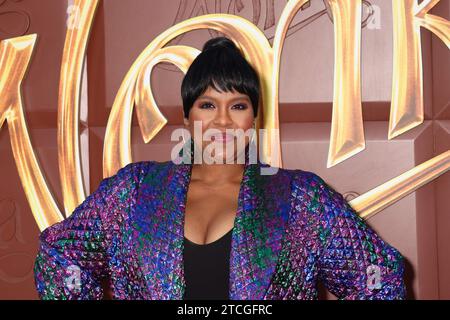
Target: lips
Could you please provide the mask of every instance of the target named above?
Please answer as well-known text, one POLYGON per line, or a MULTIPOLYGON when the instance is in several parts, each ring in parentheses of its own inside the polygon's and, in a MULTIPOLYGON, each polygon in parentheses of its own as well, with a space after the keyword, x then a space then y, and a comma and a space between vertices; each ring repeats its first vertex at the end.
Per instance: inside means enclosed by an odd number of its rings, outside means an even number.
POLYGON ((233 140, 234 136, 230 134, 224 133, 221 134, 213 135, 212 138, 213 141, 228 142, 232 140, 233 140))

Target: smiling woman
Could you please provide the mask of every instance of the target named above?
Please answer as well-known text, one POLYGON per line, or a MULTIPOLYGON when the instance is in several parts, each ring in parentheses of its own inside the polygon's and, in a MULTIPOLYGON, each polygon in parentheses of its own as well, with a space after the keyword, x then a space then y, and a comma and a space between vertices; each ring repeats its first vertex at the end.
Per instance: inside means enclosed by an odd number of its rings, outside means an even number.
MULTIPOLYGON (((204 151, 212 141, 221 142, 221 148, 215 148, 211 154, 216 163, 220 162, 235 163, 238 155, 244 152, 249 142, 249 135, 244 136, 245 142, 243 146, 236 143, 237 131, 245 132, 249 129, 253 128, 258 111, 260 92, 260 85, 257 73, 230 39, 223 37, 217 37, 206 42, 200 55, 193 61, 184 78, 181 87, 181 93, 183 101, 184 119, 184 124, 194 138, 194 147, 204 151), (195 124, 199 124, 202 133, 201 137, 194 134, 195 124), (227 154, 226 145, 233 139, 232 154, 227 154)), ((229 165, 225 170, 232 169, 229 165)), ((212 162, 210 159, 204 161, 212 162)))
MULTIPOLYGON (((147 161, 132 163, 119 170, 114 176, 103 180, 99 188, 78 207, 69 218, 44 230, 40 237, 40 249, 35 265, 35 279, 39 295, 45 299, 99 299, 103 297, 102 278, 111 277, 110 287, 114 299, 165 299, 299 300, 319 298, 317 285, 320 281, 339 299, 404 299, 403 260, 399 252, 380 238, 358 215, 340 194, 327 185, 324 180, 312 172, 279 168, 267 170, 270 166, 259 161, 251 165, 248 160, 248 140, 246 140, 246 163, 183 163, 147 161)), ((209 130, 218 130, 217 141, 227 142, 237 137, 226 135, 227 130, 250 129, 258 112, 259 96, 259 77, 230 39, 219 37, 208 41, 187 72, 182 85, 182 94, 186 128, 192 131, 196 121, 200 122, 202 133, 209 130)), ((193 137, 188 143, 207 146, 214 142, 193 137)), ((234 149, 232 154, 218 152, 220 157, 235 159, 241 150, 234 149)))

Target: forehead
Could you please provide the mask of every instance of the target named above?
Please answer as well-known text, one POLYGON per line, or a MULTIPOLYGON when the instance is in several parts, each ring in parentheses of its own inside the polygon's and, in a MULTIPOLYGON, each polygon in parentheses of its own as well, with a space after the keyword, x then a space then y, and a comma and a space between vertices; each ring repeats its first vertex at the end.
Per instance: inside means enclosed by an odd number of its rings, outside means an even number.
POLYGON ((234 90, 229 92, 223 91, 222 92, 218 91, 212 87, 208 87, 203 94, 202 94, 197 98, 200 99, 221 100, 250 100, 248 96, 248 95, 240 93, 240 92, 234 90))

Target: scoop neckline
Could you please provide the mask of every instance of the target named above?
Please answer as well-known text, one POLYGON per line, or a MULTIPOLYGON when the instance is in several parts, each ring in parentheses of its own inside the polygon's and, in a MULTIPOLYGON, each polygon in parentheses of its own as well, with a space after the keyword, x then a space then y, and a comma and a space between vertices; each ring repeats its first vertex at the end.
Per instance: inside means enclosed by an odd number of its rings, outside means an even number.
POLYGON ((201 247, 208 247, 213 245, 219 242, 228 236, 232 232, 234 228, 232 228, 225 234, 223 236, 212 242, 204 244, 200 244, 193 242, 184 236, 185 241, 194 246, 201 247))

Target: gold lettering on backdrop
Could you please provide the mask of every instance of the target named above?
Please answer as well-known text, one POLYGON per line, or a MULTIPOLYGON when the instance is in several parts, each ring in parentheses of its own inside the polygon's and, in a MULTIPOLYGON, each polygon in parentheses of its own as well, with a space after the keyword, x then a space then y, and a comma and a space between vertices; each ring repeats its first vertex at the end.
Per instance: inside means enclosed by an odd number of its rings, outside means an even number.
POLYGON ((20 87, 30 61, 36 40, 37 36, 35 34, 4 40, 0 42, 0 129, 6 119, 9 132, 12 150, 21 182, 33 214, 38 226, 41 230, 47 226, 51 225, 63 219, 54 198, 42 173, 41 167, 35 154, 30 139, 24 114, 20 87))
POLYGON ((69 15, 67 22, 67 30, 62 60, 60 77, 58 103, 58 118, 57 125, 59 173, 62 189, 64 205, 66 216, 70 216, 73 211, 86 197, 83 184, 79 149, 79 135, 78 131, 80 100, 81 83, 83 66, 85 60, 88 37, 90 29, 95 13, 98 4, 98 0, 92 0, 90 1, 77 1, 74 5, 70 6, 68 11, 69 15))
MULTIPOLYGON (((273 144, 270 138, 270 130, 279 130, 278 105, 279 71, 281 52, 289 25, 297 12, 308 0, 290 0, 285 6, 276 27, 272 47, 262 32, 251 22, 241 17, 228 14, 207 14, 183 21, 166 30, 152 41, 138 57, 126 75, 116 96, 106 128, 103 159, 104 177, 111 176, 120 168, 132 161, 130 140, 132 112, 135 104, 139 123, 145 142, 149 142, 168 122, 160 111, 153 97, 150 82, 150 75, 155 65, 161 62, 169 62, 184 72, 199 53, 197 49, 186 46, 164 46, 177 36, 196 29, 210 29, 226 34, 241 48, 244 54, 260 75, 262 91, 262 110, 257 119, 257 129, 264 128, 269 132, 261 142, 263 161, 282 167, 280 151, 271 157, 273 144)), ((5 40, 0 43, 0 125, 7 119, 13 152, 23 186, 35 218, 41 230, 54 223, 64 219, 45 181, 31 145, 24 116, 20 95, 20 83, 23 78, 30 59, 36 35, 5 40)), ((348 1, 328 0, 333 15, 335 39, 335 61, 333 115, 328 162, 328 167, 341 162, 364 149, 363 123, 361 114, 360 75, 361 0, 348 1)), ((82 69, 89 32, 98 3, 97 0, 75 0, 71 8, 61 70, 58 110, 58 149, 60 176, 63 187, 65 213, 67 217, 85 198, 82 181, 79 149, 78 125, 79 117, 79 98, 82 69)), ((397 135, 410 129, 398 129, 417 117, 411 116, 414 112, 423 113, 422 103, 415 104, 413 113, 405 97, 416 94, 411 88, 421 88, 421 69, 412 77, 408 70, 421 65, 418 23, 436 34, 449 46, 450 24, 447 20, 426 13, 440 0, 423 1, 419 6, 417 0, 401 1, 393 0, 394 12, 394 32, 397 41, 394 47, 394 71, 393 92, 398 91, 398 99, 393 96, 390 120, 397 135), (418 52, 402 52, 412 46, 418 48, 418 52)), ((350 202, 357 212, 367 219, 450 169, 450 154, 449 150, 358 197, 350 202)), ((280 142, 278 137, 274 149, 279 150, 280 142)))
POLYGON ((194 48, 185 46, 172 46, 155 50, 155 46, 150 45, 137 59, 128 72, 118 91, 111 110, 105 134, 103 158, 103 173, 104 177, 108 177, 114 174, 119 169, 132 161, 131 150, 131 128, 132 116, 134 104, 136 104, 137 116, 138 120, 145 143, 148 143, 164 126, 167 122, 167 120, 158 108, 153 96, 150 85, 150 77, 153 67, 160 62, 167 62, 172 63, 185 73, 189 66, 198 54, 198 50, 194 48))
POLYGON ((361 0, 351 1, 330 0, 329 2, 333 16, 334 26, 335 49, 333 106, 330 139, 327 167, 333 166, 356 154, 365 148, 365 144, 363 124, 361 94, 360 75, 361 64, 360 59, 361 43, 360 45, 361 33, 361 0))
POLYGON ((441 0, 425 0, 419 5, 417 0, 409 0, 397 1, 393 0, 393 74, 393 79, 392 94, 388 137, 391 139, 409 130, 422 123, 424 119, 423 92, 422 63, 420 32, 420 26, 425 27, 440 38, 447 46, 450 50, 450 24, 448 20, 427 13, 441 0))
POLYGON ((450 169, 450 150, 449 150, 431 159, 380 185, 348 202, 362 218, 367 219, 409 194, 413 192, 422 186, 436 178, 450 169))

